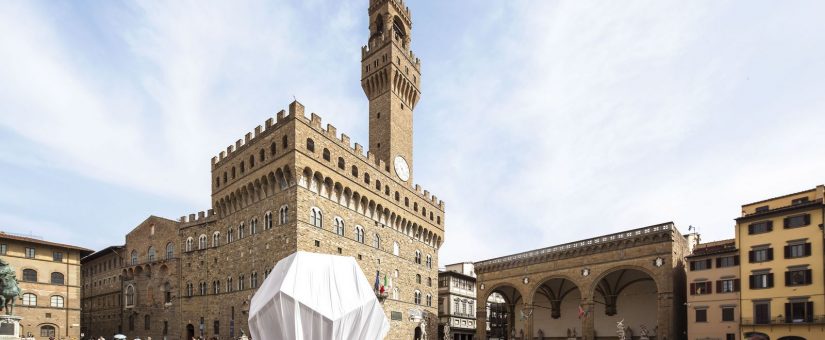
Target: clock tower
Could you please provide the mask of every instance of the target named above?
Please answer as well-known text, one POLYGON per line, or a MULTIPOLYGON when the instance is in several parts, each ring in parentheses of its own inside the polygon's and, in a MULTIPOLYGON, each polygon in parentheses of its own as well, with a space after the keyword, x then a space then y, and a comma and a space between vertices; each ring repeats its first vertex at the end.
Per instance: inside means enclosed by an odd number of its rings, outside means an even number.
POLYGON ((368 44, 362 48, 362 72, 361 85, 369 101, 369 150, 378 159, 384 161, 389 169, 401 181, 412 186, 413 146, 413 111, 420 97, 420 62, 410 50, 411 34, 411 13, 401 0, 370 0, 369 15, 369 37, 368 44))

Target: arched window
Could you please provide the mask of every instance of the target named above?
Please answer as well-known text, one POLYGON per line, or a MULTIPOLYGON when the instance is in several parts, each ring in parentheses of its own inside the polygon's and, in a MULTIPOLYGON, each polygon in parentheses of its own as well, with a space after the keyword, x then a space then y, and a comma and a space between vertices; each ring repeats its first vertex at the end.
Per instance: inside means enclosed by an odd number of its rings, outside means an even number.
POLYGON ((426 300, 426 305, 429 307, 433 306, 432 305, 432 295, 428 294, 427 293, 426 300))
POLYGON ((242 161, 241 160, 239 167, 241 175, 242 174, 245 172, 245 163, 242 161))
POLYGON ((272 213, 269 211, 268 210, 265 214, 265 230, 273 229, 272 228, 272 213))
POLYGON ((334 219, 334 226, 336 234, 343 236, 344 234, 344 222, 342 218, 336 216, 334 219))
POLYGON ((310 222, 314 227, 323 228, 323 224, 322 213, 320 209, 316 207, 311 208, 310 222))
POLYGON ((257 233, 257 218, 253 218, 250 220, 251 234, 252 235, 258 234, 257 233))
POLYGON ((233 242, 234 240, 234 229, 231 227, 229 227, 226 237, 226 242, 227 244, 233 242))
POLYGON ((255 166, 255 159, 254 154, 251 154, 249 157, 249 167, 252 168, 255 166))
POLYGON ((217 247, 220 245, 220 241, 221 235, 220 237, 220 233, 221 232, 215 231, 212 236, 212 247, 217 247))
POLYGON ((220 281, 218 280, 214 281, 213 282, 213 294, 220 294, 220 281))
POLYGON ((136 265, 138 262, 138 254, 136 250, 132 250, 130 258, 131 260, 131 265, 136 265))
POLYGON ((238 239, 243 239, 245 236, 245 227, 244 222, 241 222, 239 226, 238 233, 238 239))
POLYGON ((307 138, 306 142, 306 146, 307 150, 314 153, 315 149, 314 141, 310 138, 307 138))
POLYGON ((421 260, 422 260, 421 253, 419 250, 416 250, 415 253, 415 262, 416 264, 420 264, 422 263, 421 260))
POLYGON ((215 180, 215 185, 216 187, 220 187, 220 177, 216 177, 215 180))
POLYGON ((420 274, 416 274, 416 282, 417 284, 421 284, 421 276, 420 274))
POLYGON ((397 242, 395 240, 393 243, 393 255, 398 256, 399 256, 400 252, 399 246, 397 242))
POLYGON ((226 288, 227 292, 232 292, 234 289, 233 282, 233 278, 231 277, 230 276, 227 280, 226 288))
POLYGON ((202 250, 207 248, 207 236, 202 234, 202 235, 199 236, 199 250, 202 250))
POLYGON ((261 149, 259 152, 259 162, 263 163, 265 160, 265 153, 264 149, 261 149))
POLYGON ((145 330, 149 330, 151 329, 150 324, 151 324, 150 319, 150 315, 148 314, 146 314, 144 318, 144 328, 145 330))
POLYGON ((164 303, 166 303, 167 304, 172 302, 172 288, 169 282, 166 282, 164 285, 164 303))
POLYGON ((360 243, 364 243, 364 228, 359 225, 360 226, 356 226, 356 241, 360 243))
POLYGON ((185 244, 185 251, 188 252, 192 251, 193 250, 193 246, 194 240, 192 237, 188 237, 185 244))
POLYGON ((52 296, 50 300, 50 307, 55 307, 60 308, 64 307, 64 298, 61 296, 52 296))
POLYGON ((359 175, 358 169, 357 166, 353 165, 351 168, 352 177, 353 176, 357 178, 359 175))
POLYGON ((370 184, 370 180, 371 181, 369 173, 365 172, 364 175, 364 181, 366 184, 370 184))
POLYGON ((284 148, 284 149, 288 148, 288 136, 283 136, 282 139, 282 148, 284 148))
POLYGON ((385 195, 389 196, 390 194, 390 189, 388 185, 385 185, 384 188, 385 195))
POLYGON ((56 336, 56 330, 54 326, 48 325, 42 325, 40 328, 40 337, 53 338, 56 336))
POLYGON ((392 299, 397 300, 398 300, 399 296, 399 289, 397 287, 393 287, 392 294, 392 299))
POLYGON ((460 300, 457 298, 455 298, 454 301, 454 311, 455 313, 459 313, 460 311, 459 307, 460 303, 460 300))
POLYGON ((244 275, 240 275, 239 277, 238 284, 238 289, 240 290, 244 290, 245 288, 245 279, 244 275))
POLYGON ((406 197, 405 196, 404 201, 405 206, 409 207, 409 198, 406 197))
POLYGON ((148 250, 148 261, 151 262, 155 260, 156 254, 154 247, 150 246, 148 250))
POLYGON ((190 282, 191 283, 187 283, 187 295, 188 297, 192 297, 194 294, 194 287, 192 283, 190 282))
POLYGON ((258 276, 257 272, 253 272, 250 277, 251 288, 256 289, 258 286, 258 276))
POLYGON ((235 179, 236 175, 236 168, 233 166, 231 169, 231 179, 235 179))
POLYGON ((277 150, 276 144, 274 141, 270 146, 270 155, 274 156, 275 155, 277 150))
POLYGON ((51 283, 54 284, 60 284, 60 285, 64 284, 64 274, 63 274, 59 272, 52 272, 51 275, 51 283))
POLYGON ((199 285, 200 296, 201 295, 207 295, 207 286, 206 282, 201 282, 199 285))
POLYGON ((134 306, 135 302, 135 290, 134 286, 130 285, 126 287, 125 296, 126 306, 134 306))
POLYGON ((25 306, 36 306, 37 304, 37 297, 35 294, 29 293, 24 293, 22 297, 22 304, 25 306))
POLYGON ((326 148, 324 148, 322 154, 324 160, 329 161, 331 160, 330 151, 326 148))
POLYGON ((377 248, 375 249, 380 249, 381 243, 381 239, 379 234, 377 233, 374 234, 373 243, 373 247, 377 248))
POLYGON ((175 258, 174 257, 174 245, 172 242, 168 242, 166 246, 166 258, 169 259, 175 258))
POLYGON ((427 285, 430 287, 432 287, 432 279, 433 278, 429 277, 427 279, 427 285))
POLYGON ((427 255, 426 258, 426 264, 427 268, 431 269, 432 267, 432 257, 431 255, 427 255))
POLYGON ((418 204, 419 203, 415 202, 413 204, 413 210, 417 212, 419 210, 418 208, 418 204))
POLYGON ((341 157, 339 157, 338 160, 338 167, 342 170, 346 169, 345 168, 345 162, 343 158, 341 157))
POLYGON ((414 295, 414 302, 416 305, 420 305, 421 303, 421 292, 417 290, 415 290, 414 295))
POLYGON ((396 191, 394 195, 395 200, 398 201, 400 200, 400 195, 398 191, 396 191))
POLYGON ((376 190, 378 190, 380 192, 382 185, 381 187, 381 183, 380 180, 376 180, 376 184, 375 186, 376 190))
POLYGON ((288 212, 289 210, 287 205, 282 205, 279 209, 279 225, 282 225, 288 223, 288 212))

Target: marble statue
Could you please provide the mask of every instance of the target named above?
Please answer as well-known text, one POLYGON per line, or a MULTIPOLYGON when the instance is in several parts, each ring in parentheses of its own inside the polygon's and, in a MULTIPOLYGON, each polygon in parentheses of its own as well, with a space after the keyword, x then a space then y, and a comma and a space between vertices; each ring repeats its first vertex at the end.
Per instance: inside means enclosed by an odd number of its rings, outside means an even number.
POLYGON ((640 327, 640 340, 649 340, 649 332, 647 328, 644 324, 641 324, 640 327))
POLYGON ((448 324, 445 324, 443 328, 444 336, 444 340, 452 340, 452 338, 450 332, 451 332, 450 327, 448 324))
POLYGON ((427 324, 426 317, 422 317, 421 322, 420 320, 421 336, 420 340, 426 340, 428 339, 427 334, 427 324))
POLYGON ((617 330, 618 340, 627 340, 625 331, 626 329, 625 325, 623 323, 624 319, 620 320, 622 321, 617 322, 617 330))

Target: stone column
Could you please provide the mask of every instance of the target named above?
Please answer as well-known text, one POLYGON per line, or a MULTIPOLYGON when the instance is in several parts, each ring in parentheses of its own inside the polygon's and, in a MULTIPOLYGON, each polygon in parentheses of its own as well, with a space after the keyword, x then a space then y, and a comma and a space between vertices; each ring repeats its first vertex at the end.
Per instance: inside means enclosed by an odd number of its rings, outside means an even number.
POLYGON ((487 323, 487 313, 486 304, 487 306, 486 298, 479 298, 477 302, 476 319, 476 339, 487 339, 486 329, 487 323))
POLYGON ((532 306, 532 301, 529 301, 529 303, 525 303, 523 307, 525 311, 529 310, 529 315, 525 321, 525 327, 526 329, 524 333, 526 339, 533 339, 533 320, 534 320, 532 306))
MULTIPOLYGON (((668 292, 665 292, 657 294, 657 321, 656 340, 677 340, 679 335, 674 333, 674 316, 675 312, 673 304, 673 294, 668 292)), ((683 308, 683 306, 678 306, 678 308, 683 308)))
POLYGON ((585 312, 585 314, 581 320, 581 340, 591 340, 595 339, 595 306, 593 296, 589 295, 589 296, 582 296, 581 306, 585 312))

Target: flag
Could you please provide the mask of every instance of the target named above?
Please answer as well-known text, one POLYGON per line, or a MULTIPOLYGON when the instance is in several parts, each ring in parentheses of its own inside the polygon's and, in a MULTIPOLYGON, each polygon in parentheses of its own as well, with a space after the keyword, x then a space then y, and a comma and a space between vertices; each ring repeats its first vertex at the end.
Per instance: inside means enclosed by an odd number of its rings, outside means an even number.
POLYGON ((380 272, 378 271, 376 271, 376 276, 374 286, 375 286, 374 288, 377 292, 379 289, 379 283, 380 281, 379 276, 380 272))
POLYGON ((582 317, 587 315, 587 314, 580 304, 578 307, 578 318, 581 319, 582 317))
POLYGON ((387 288, 388 290, 387 277, 385 273, 383 285, 380 288, 380 293, 382 294, 384 293, 387 288))

